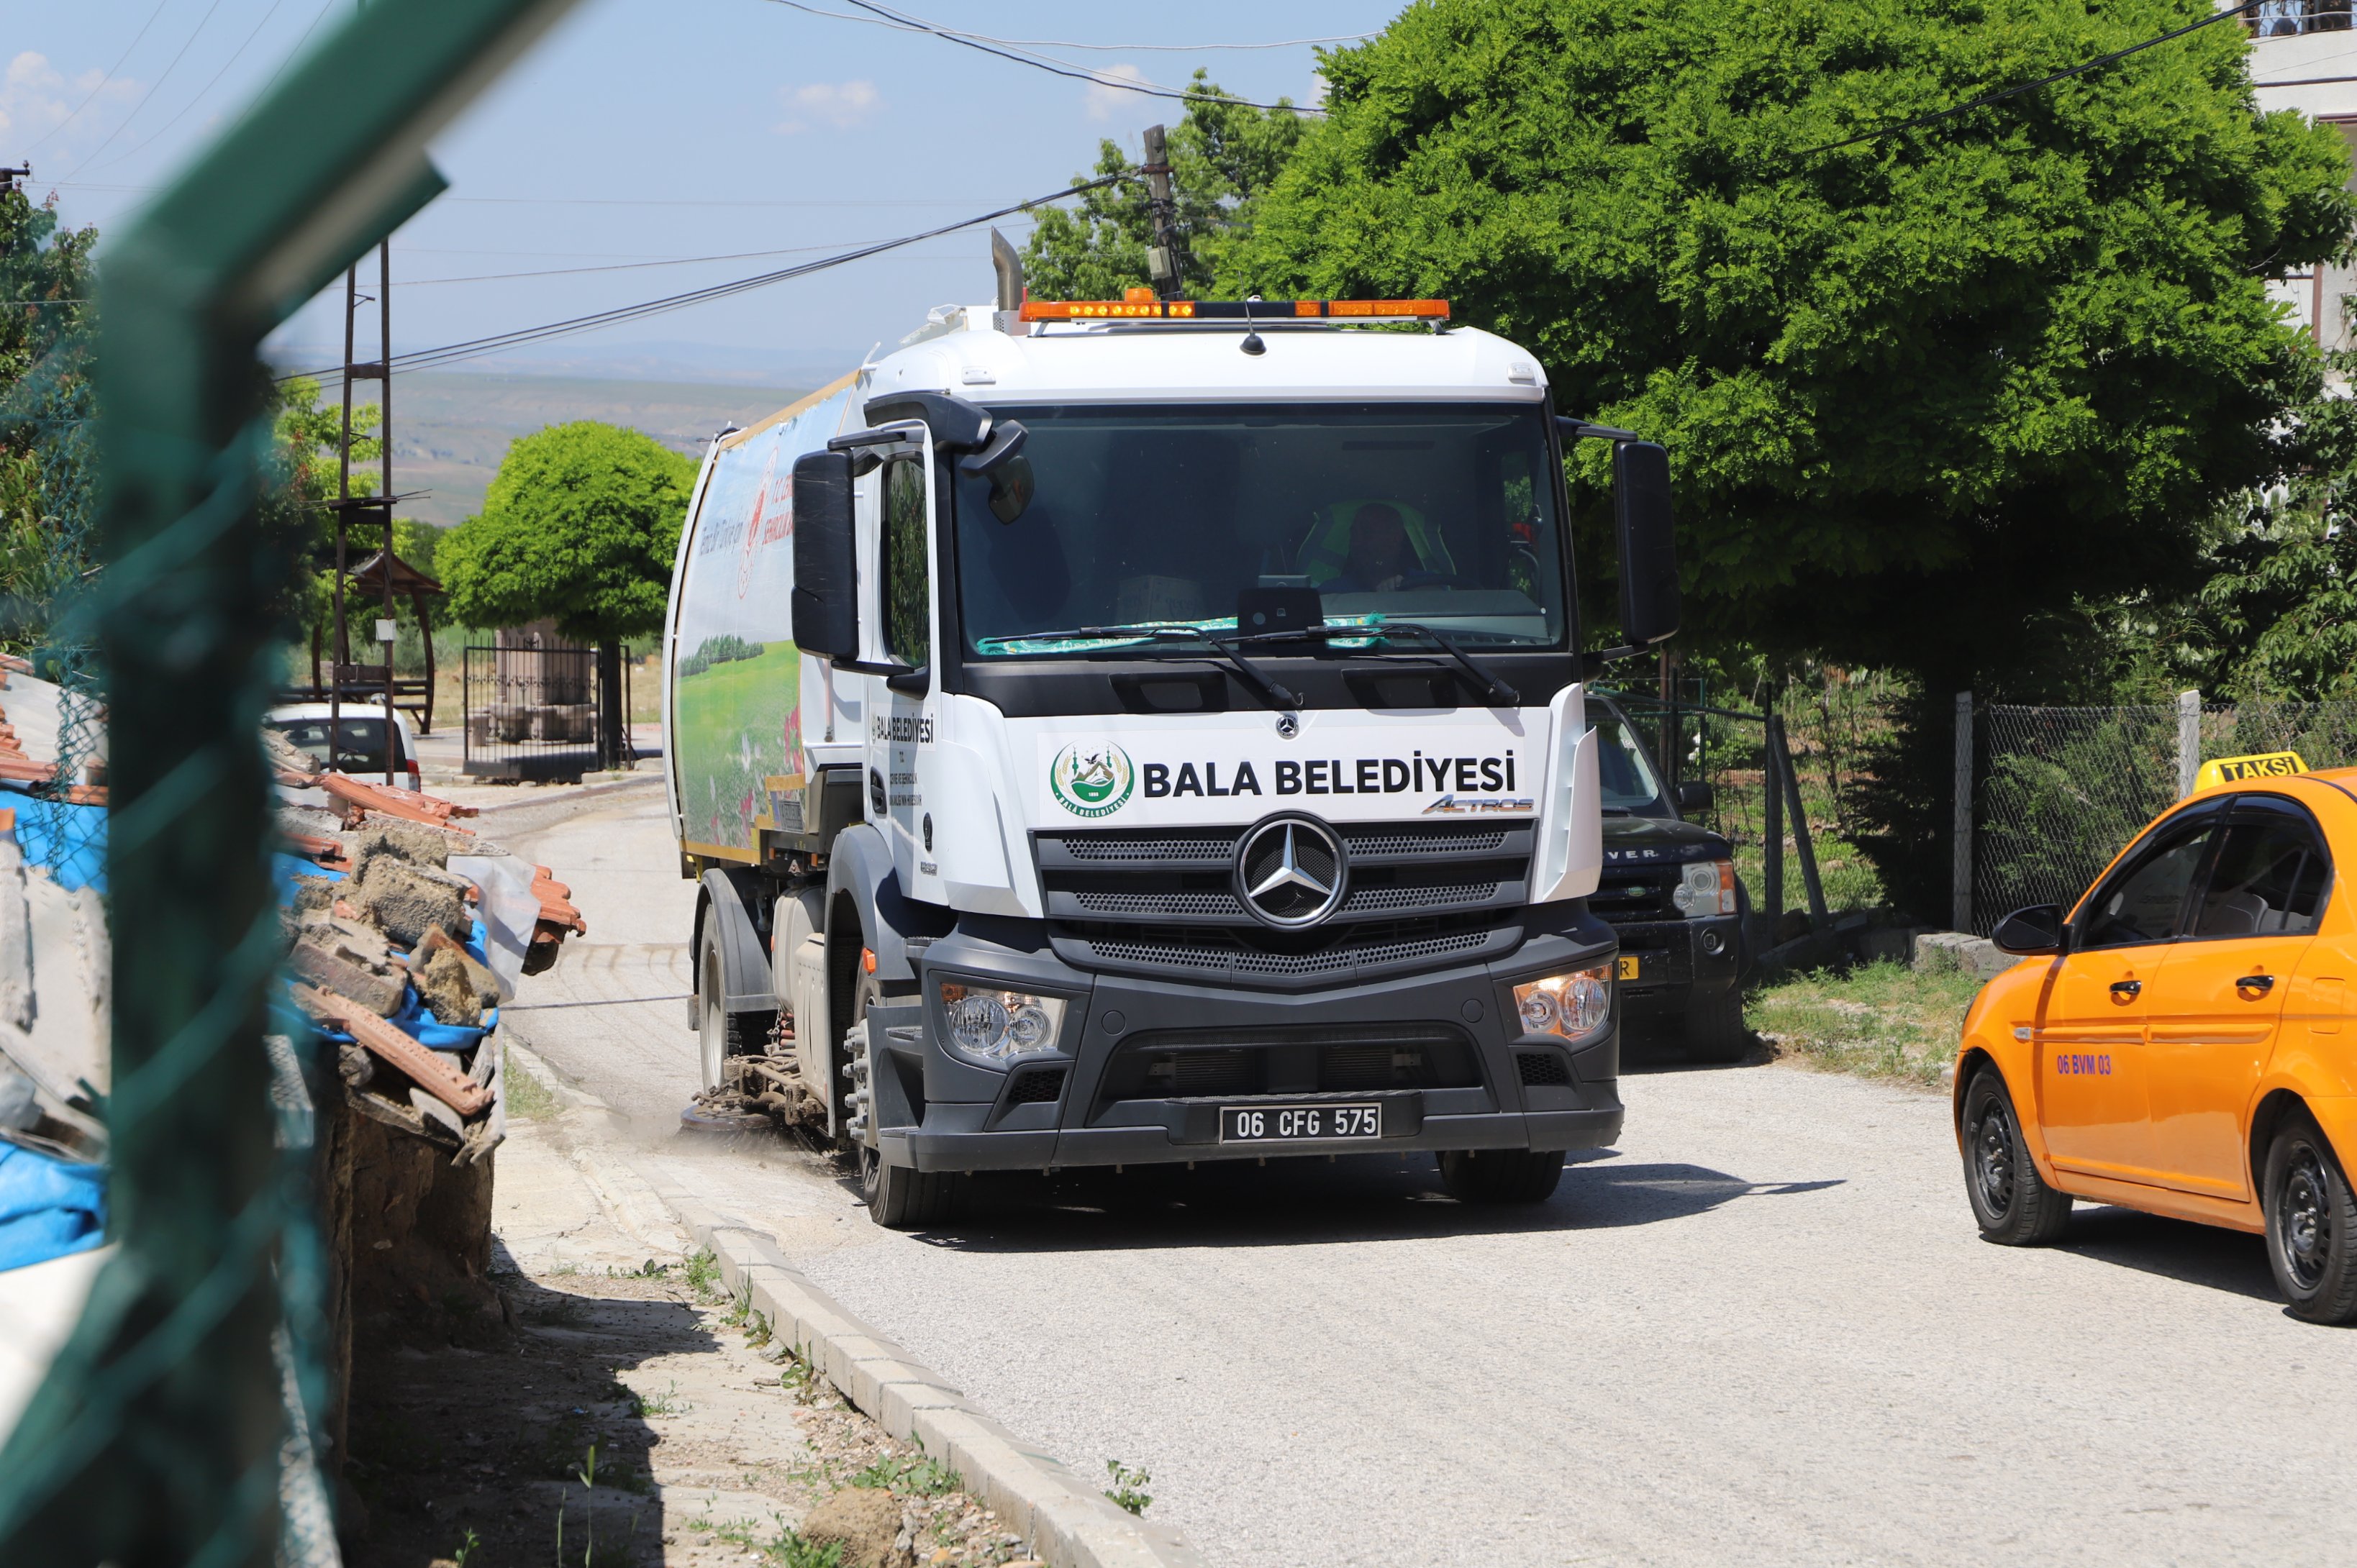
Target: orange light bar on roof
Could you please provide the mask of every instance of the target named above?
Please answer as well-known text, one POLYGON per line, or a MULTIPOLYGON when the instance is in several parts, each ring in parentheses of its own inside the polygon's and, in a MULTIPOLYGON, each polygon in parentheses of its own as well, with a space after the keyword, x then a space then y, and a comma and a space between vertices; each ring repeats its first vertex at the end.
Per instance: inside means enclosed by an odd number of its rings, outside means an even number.
POLYGON ((1145 290, 1130 290, 1131 297, 1119 301, 1071 301, 1026 300, 1019 314, 1024 321, 1063 321, 1109 319, 1176 319, 1271 321, 1285 317, 1353 320, 1396 319, 1447 320, 1451 315, 1448 301, 1437 299, 1385 300, 1161 301, 1138 297, 1145 290))

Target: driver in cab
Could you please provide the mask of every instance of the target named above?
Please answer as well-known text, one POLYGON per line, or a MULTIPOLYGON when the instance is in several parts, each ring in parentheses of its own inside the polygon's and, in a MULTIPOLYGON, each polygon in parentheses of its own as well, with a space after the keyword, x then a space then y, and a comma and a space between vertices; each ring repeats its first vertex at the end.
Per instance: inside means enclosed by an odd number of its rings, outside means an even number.
POLYGON ((1383 502, 1370 502, 1359 508, 1351 520, 1349 550, 1340 573, 1319 586, 1327 594, 1390 592, 1429 579, 1410 546, 1405 521, 1397 509, 1383 502))

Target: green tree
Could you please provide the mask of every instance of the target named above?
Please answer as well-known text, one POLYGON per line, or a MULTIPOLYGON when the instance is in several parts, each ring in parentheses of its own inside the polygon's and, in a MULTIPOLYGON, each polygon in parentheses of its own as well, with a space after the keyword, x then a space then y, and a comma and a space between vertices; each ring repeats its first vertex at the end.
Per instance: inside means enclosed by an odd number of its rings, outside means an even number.
POLYGON ((95 562, 90 539, 94 520, 91 361, 95 320, 91 268, 95 229, 60 230, 52 208, 34 205, 20 188, 0 190, 0 643, 23 650, 43 641, 59 602, 95 562))
MULTIPOLYGON (((1524 342, 1546 363, 1557 407, 1639 430, 1671 448, 1695 640, 1910 671, 1925 710, 1885 780, 1885 879, 1922 908, 1944 892, 1943 849, 1919 830, 1944 809, 1937 740, 1948 693, 1966 685, 2033 696, 2084 678, 2070 631, 2093 605, 2198 584, 2207 521, 2224 499, 2291 462, 2282 416, 2319 385, 2315 353, 2266 295, 2266 282, 2341 251, 2352 221, 2348 158, 2336 131, 2255 107, 2237 27, 2215 26, 2122 62, 1912 130, 1835 145, 2212 15, 2208 0, 2126 0, 2098 8, 1993 0, 1416 0, 1376 40, 1324 56, 1330 118, 1310 129, 1221 265, 1222 291, 1450 297, 1459 317, 1524 342)), ((1609 583, 1598 449, 1576 458, 1589 590, 1609 583)))
MULTIPOLYGON (((1211 287, 1218 265, 1249 231, 1251 205, 1288 161, 1302 134, 1302 118, 1288 109, 1262 110, 1232 102, 1198 69, 1191 90, 1222 100, 1194 99, 1168 137, 1183 285, 1199 296, 1211 287)), ((1074 180, 1122 175, 1122 183, 1086 192, 1076 209, 1042 209, 1024 254, 1027 285, 1036 298, 1119 299, 1126 287, 1150 285, 1146 253, 1154 231, 1144 177, 1113 140, 1106 139, 1093 172, 1074 180)))
POLYGON ((589 420, 546 427, 512 443, 487 492, 484 510, 443 536, 436 560, 454 618, 468 626, 500 627, 552 618, 561 635, 597 645, 603 727, 600 748, 608 761, 621 755, 623 716, 619 704, 620 643, 656 631, 662 623, 673 561, 694 474, 694 464, 642 433, 589 420))

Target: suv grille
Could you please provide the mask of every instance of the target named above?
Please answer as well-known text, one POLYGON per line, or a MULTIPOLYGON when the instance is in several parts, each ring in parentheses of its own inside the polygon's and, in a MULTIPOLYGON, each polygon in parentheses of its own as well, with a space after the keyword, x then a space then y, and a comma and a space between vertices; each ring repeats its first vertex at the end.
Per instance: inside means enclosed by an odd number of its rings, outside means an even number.
POLYGON ((1480 1081, 1475 1048, 1467 1034, 1452 1026, 1432 1023, 1372 1024, 1287 1026, 1266 1028, 1142 1032, 1124 1042, 1112 1057, 1098 1092, 1101 1104, 1125 1099, 1395 1090, 1478 1086, 1480 1081))
POLYGON ((1680 918, 1673 897, 1682 874, 1678 865, 1655 866, 1625 870, 1608 868, 1602 874, 1598 890, 1588 900, 1591 911, 1609 922, 1617 924, 1680 918))

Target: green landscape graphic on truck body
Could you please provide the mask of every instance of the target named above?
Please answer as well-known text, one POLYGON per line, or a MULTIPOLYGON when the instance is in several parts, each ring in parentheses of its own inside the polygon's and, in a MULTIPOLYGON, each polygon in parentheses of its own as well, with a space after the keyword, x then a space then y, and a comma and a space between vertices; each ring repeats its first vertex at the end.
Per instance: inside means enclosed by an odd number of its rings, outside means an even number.
POLYGON ((748 855, 758 851, 755 820, 770 810, 768 779, 803 771, 800 700, 802 658, 791 638, 792 534, 791 473, 795 460, 838 432, 848 405, 848 389, 837 390, 716 454, 695 516, 680 587, 671 681, 672 741, 677 754, 681 838, 692 843, 748 855))

